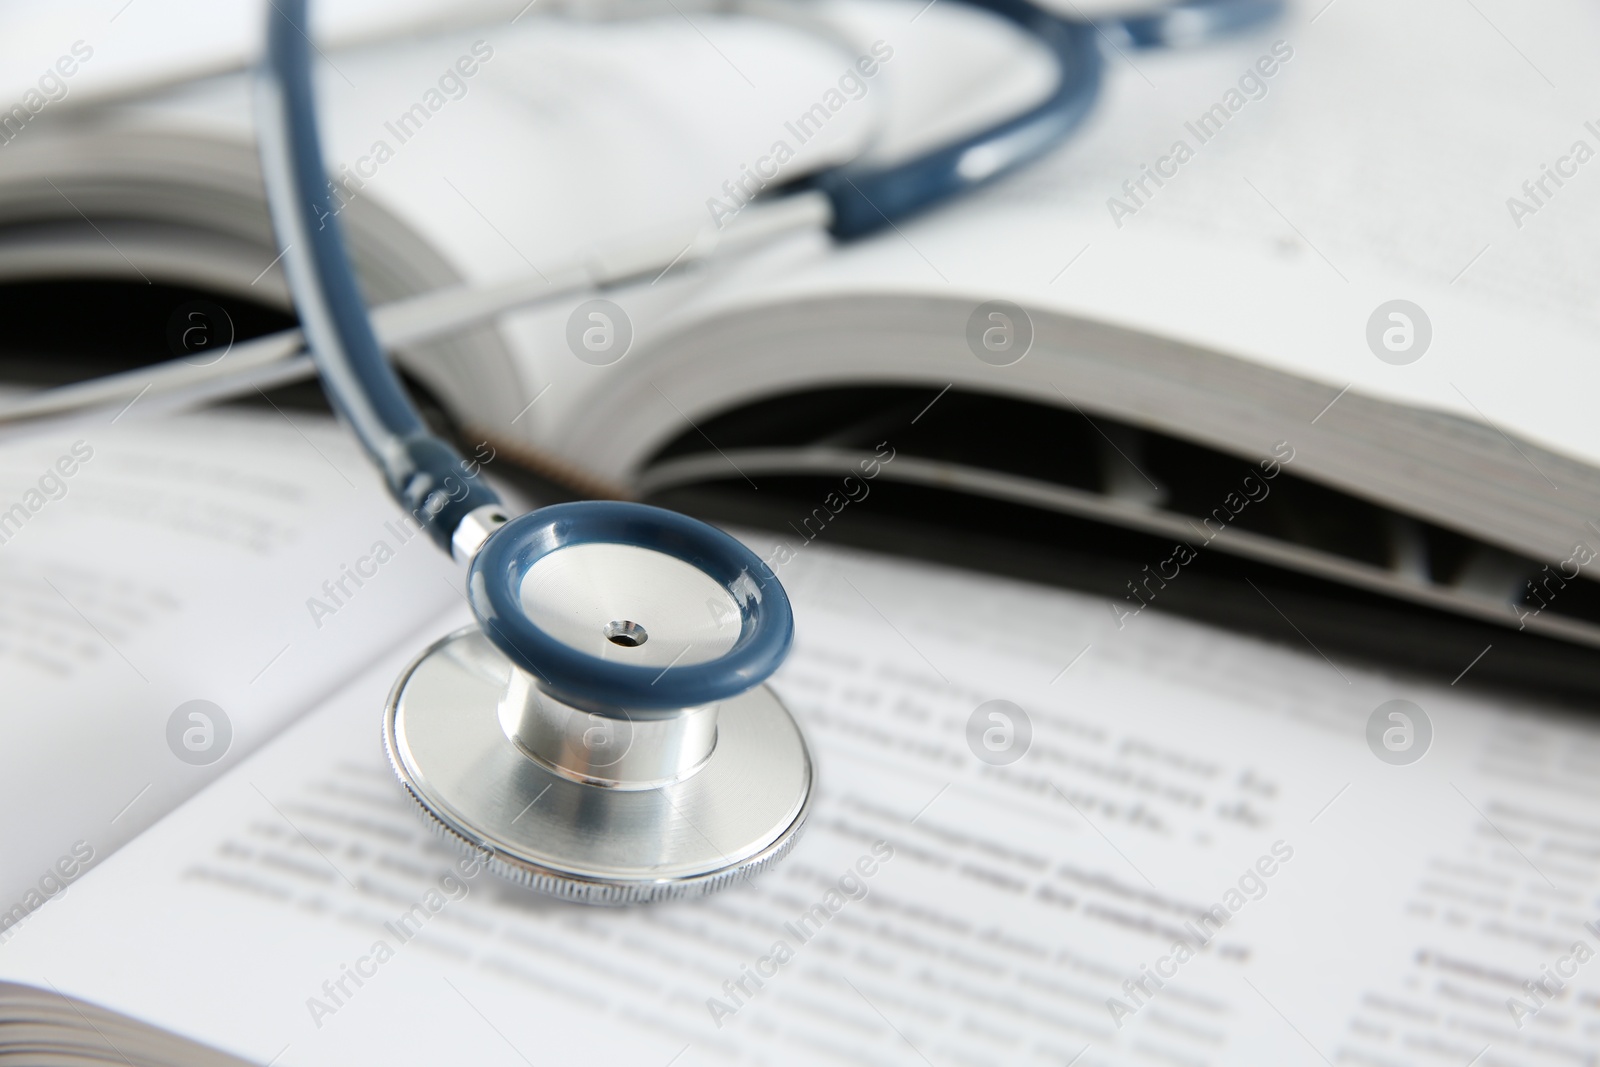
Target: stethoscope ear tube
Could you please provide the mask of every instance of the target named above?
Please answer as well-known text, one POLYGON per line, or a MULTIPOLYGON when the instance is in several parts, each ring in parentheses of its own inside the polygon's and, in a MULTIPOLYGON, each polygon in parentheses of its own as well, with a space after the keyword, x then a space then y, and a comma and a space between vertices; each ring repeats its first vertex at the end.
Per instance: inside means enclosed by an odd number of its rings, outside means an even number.
POLYGON ((1114 27, 1120 45, 1141 49, 1188 47, 1258 27, 1278 17, 1284 8, 1284 0, 1186 0, 1142 15, 1125 16, 1114 27))
POLYGON ((271 212, 292 294, 310 352, 333 407, 350 426, 381 471, 393 496, 447 553, 456 529, 473 510, 500 502, 498 497, 468 466, 451 445, 429 432, 379 345, 330 200, 314 100, 306 0, 273 0, 269 14, 266 55, 257 89, 258 137, 271 212))
POLYGON ((1146 48, 1189 46, 1264 24, 1281 12, 1284 0, 1193 0, 1101 24, 1061 17, 1027 0, 965 0, 970 4, 1006 19, 1041 41, 1050 51, 1057 67, 1058 81, 1049 98, 1009 120, 908 160, 883 166, 848 163, 799 180, 783 191, 809 189, 824 193, 834 210, 829 232, 842 241, 861 237, 971 190, 1032 161, 1058 145, 1084 120, 1098 97, 1104 67, 1101 38, 1118 47, 1146 48))
POLYGON ((863 236, 981 185, 1032 160, 1057 145, 1081 123, 1097 99, 1103 62, 1094 29, 1086 24, 1064 20, 1024 0, 982 0, 974 5, 1003 16, 1038 38, 1050 49, 1058 69, 1058 82, 1049 99, 1003 123, 904 162, 878 167, 846 164, 801 181, 796 187, 815 189, 827 196, 834 210, 829 232, 843 241, 863 236))

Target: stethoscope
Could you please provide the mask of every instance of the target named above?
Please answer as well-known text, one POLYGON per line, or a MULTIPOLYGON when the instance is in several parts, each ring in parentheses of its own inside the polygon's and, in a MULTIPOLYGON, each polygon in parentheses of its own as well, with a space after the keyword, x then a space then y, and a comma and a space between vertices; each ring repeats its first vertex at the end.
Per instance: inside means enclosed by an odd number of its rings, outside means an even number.
MULTIPOLYGON (((481 853, 491 869, 536 889, 577 902, 618 904, 700 894, 754 874, 792 848, 814 796, 814 764, 804 736, 766 681, 782 662, 794 638, 792 607, 777 576, 742 543, 710 525, 657 507, 616 501, 567 502, 516 515, 448 443, 428 431, 387 360, 331 211, 312 88, 306 0, 273 0, 258 105, 259 135, 271 210, 307 346, 334 408, 354 431, 398 502, 467 570, 467 595, 478 625, 440 639, 405 669, 387 702, 383 735, 393 771, 430 821, 446 836, 481 853)), ((974 0, 1040 38, 1056 58, 1060 82, 1048 100, 1000 124, 911 160, 882 167, 848 164, 810 176, 803 188, 827 199, 830 231, 842 238, 859 236, 981 184, 1040 155, 1074 129, 1092 105, 1101 79, 1101 34, 1141 47, 1187 43, 1258 23, 1278 12, 1281 0, 1198 0, 1099 27, 1058 17, 1024 0, 974 0)))

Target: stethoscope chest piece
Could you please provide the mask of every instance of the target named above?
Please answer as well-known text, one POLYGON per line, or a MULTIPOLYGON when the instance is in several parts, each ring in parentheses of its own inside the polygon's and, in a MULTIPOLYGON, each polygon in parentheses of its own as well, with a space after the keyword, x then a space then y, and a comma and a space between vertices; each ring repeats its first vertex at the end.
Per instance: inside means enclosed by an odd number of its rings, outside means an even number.
POLYGON ((790 608, 780 585, 755 555, 730 536, 689 518, 642 505, 602 502, 558 505, 526 515, 495 531, 472 561, 468 594, 481 625, 446 636, 415 661, 396 684, 385 714, 385 742, 396 774, 436 828, 483 855, 496 872, 556 897, 593 904, 620 904, 699 895, 753 874, 786 854, 804 822, 812 791, 813 768, 805 740, 793 718, 763 681, 781 661, 793 636, 790 608))

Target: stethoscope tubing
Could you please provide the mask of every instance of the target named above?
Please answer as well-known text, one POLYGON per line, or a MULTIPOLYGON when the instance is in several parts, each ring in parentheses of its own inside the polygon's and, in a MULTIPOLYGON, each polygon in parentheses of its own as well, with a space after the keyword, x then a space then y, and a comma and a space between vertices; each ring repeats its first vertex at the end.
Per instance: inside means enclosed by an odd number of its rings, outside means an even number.
POLYGON ((972 191, 1031 162, 1063 142, 1091 113, 1103 81, 1104 52, 1101 39, 1116 47, 1148 48, 1189 46, 1263 24, 1281 13, 1284 0, 1191 0, 1150 13, 1109 20, 1105 25, 1060 16, 1028 0, 959 0, 1005 19, 1034 38, 1050 52, 1058 77, 1051 95, 1020 114, 913 158, 885 165, 846 163, 803 178, 788 188, 817 190, 826 195, 834 211, 829 230, 837 240, 850 240, 866 236, 929 208, 972 191))
POLYGON ((434 542, 449 553, 455 531, 474 510, 499 504, 499 497, 447 441, 430 432, 380 345, 331 203, 311 74, 312 49, 306 0, 274 0, 269 13, 266 53, 256 95, 258 134, 269 202, 294 302, 309 350, 330 401, 382 473, 392 496, 427 530, 434 542))
MULTIPOLYGON (((293 53, 311 51, 305 36, 280 34, 279 52, 267 54, 258 104, 269 193, 287 201, 282 212, 304 246, 319 249, 301 273, 312 277, 300 313, 305 327, 240 343, 225 364, 197 366, 180 361, 44 391, 0 406, 0 433, 34 432, 142 397, 141 416, 195 407, 310 376, 302 339, 334 344, 344 356, 318 367, 335 402, 391 482, 411 485, 411 506, 429 506, 416 489, 439 485, 458 470, 444 457, 443 467, 417 481, 418 459, 405 442, 423 429, 420 419, 380 353, 395 346, 445 334, 508 310, 536 306, 581 292, 623 287, 633 280, 597 266, 576 264, 549 285, 531 283, 443 290, 396 302, 366 315, 345 254, 337 223, 327 223, 326 184, 315 176, 311 159, 321 160, 309 83, 309 59, 293 53), (297 212, 290 187, 321 199, 323 214, 297 212), (286 163, 292 146, 302 162, 297 171, 286 163), (291 95, 274 88, 291 82, 303 87, 291 95), (331 282, 320 298, 318 278, 331 282)), ((758 199, 726 228, 703 231, 688 254, 667 252, 681 267, 821 223, 841 241, 859 238, 976 188, 1039 157, 1059 143, 1083 121, 1095 102, 1105 62, 1096 37, 1114 49, 1190 46, 1261 25, 1282 12, 1283 0, 1192 0, 1154 12, 1091 23, 1055 15, 1024 0, 961 0, 1003 17, 1045 41, 1058 69, 1058 81, 1049 97, 1005 122, 907 160, 881 165, 851 162, 814 174, 758 199), (822 196, 825 210, 804 202, 822 196)), ((274 26, 290 26, 284 9, 275 5, 274 26)), ((490 502, 482 493, 473 493, 473 507, 490 502)))
POLYGON ((1026 112, 909 160, 879 167, 847 164, 817 173, 797 184, 799 188, 815 189, 827 196, 834 211, 829 230, 840 241, 863 237, 946 200, 952 199, 1027 163, 1063 141, 1086 117, 1098 96, 1103 59, 1092 27, 1058 18, 1023 0, 983 0, 975 5, 997 13, 1026 29, 1050 50, 1057 66, 1057 84, 1049 97, 1026 112))

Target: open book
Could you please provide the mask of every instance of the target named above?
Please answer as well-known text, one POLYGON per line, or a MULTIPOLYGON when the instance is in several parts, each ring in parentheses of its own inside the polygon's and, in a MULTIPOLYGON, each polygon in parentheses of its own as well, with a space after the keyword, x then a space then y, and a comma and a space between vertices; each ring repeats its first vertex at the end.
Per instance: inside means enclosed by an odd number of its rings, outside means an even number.
MULTIPOLYGON (((606 294, 614 306, 599 328, 579 295, 397 353, 402 366, 461 428, 587 492, 671 500, 703 491, 761 506, 803 478, 842 478, 899 428, 883 484, 944 493, 944 512, 1003 511, 1047 549, 1066 536, 1043 520, 1111 525, 1139 546, 1103 589, 1123 615, 1183 596, 1168 589, 1190 555, 1222 557, 1468 619, 1504 634, 1501 656, 1527 632, 1600 647, 1600 593, 1589 578, 1600 547, 1600 442, 1593 417, 1597 188, 1578 168, 1600 145, 1584 114, 1554 102, 1592 96, 1600 75, 1583 46, 1600 32, 1592 6, 1440 12, 1420 3, 1370 10, 1305 2, 1260 35, 1190 52, 1111 56, 1104 99, 1082 136, 1041 164, 954 205, 841 251, 807 231, 717 266, 691 252, 771 209, 745 201, 858 151, 889 158, 994 117, 1050 85, 1049 62, 1014 31, 969 9, 862 1, 816 8, 840 28, 836 41, 767 19, 689 9, 621 23, 554 19, 489 5, 461 8, 462 28, 340 48, 382 35, 361 4, 334 9, 322 85, 336 207, 375 303, 447 287, 558 283, 579 266, 656 251, 678 265, 606 294), (578 349, 589 328, 622 347, 602 360, 578 349), (1286 469, 1272 486, 1248 470, 1265 459, 1286 469)), ((47 106, 7 143, 0 189, 0 279, 123 279, 197 289, 220 301, 283 308, 287 300, 260 190, 244 74, 230 73, 109 105, 126 67, 110 32, 82 69, 114 72, 47 106)), ((161 19, 199 19, 228 67, 250 52, 239 20, 149 2, 127 15, 150 37, 161 19)), ((1430 661, 1440 666, 1500 638, 1476 633, 1430 661)), ((208 69, 199 44, 168 59, 174 71, 208 69)))
MULTIPOLYGON (((384 696, 406 660, 469 617, 429 546, 412 542, 378 565, 374 541, 400 541, 392 515, 328 425, 270 414, 118 429, 80 451, 64 497, 39 481, 55 446, 5 455, 50 500, 0 552, 30 596, 8 631, 7 678, 39 677, 4 705, 5 902, 44 898, 0 919, 0 1063, 186 1065, 482 1062, 1004 1064, 1442 1063, 1553 1066, 1585 1061, 1600 1040, 1597 728, 1533 705, 1474 696, 1474 685, 1386 674, 1151 612, 1121 629, 1093 597, 814 544, 777 565, 796 606, 797 644, 773 682, 815 744, 821 786, 806 834, 782 865, 704 900, 610 911, 558 903, 503 882, 426 830, 385 763, 379 731, 384 696), (169 711, 200 698, 226 710, 234 742, 206 771, 204 746, 170 742, 169 711), (121 499, 94 478, 99 464, 145 482, 121 499), (51 554, 90 550, 95 573, 70 572, 51 554), (316 630, 308 602, 345 600, 316 630)), ((779 556, 770 537, 748 535, 757 552, 779 556)))

